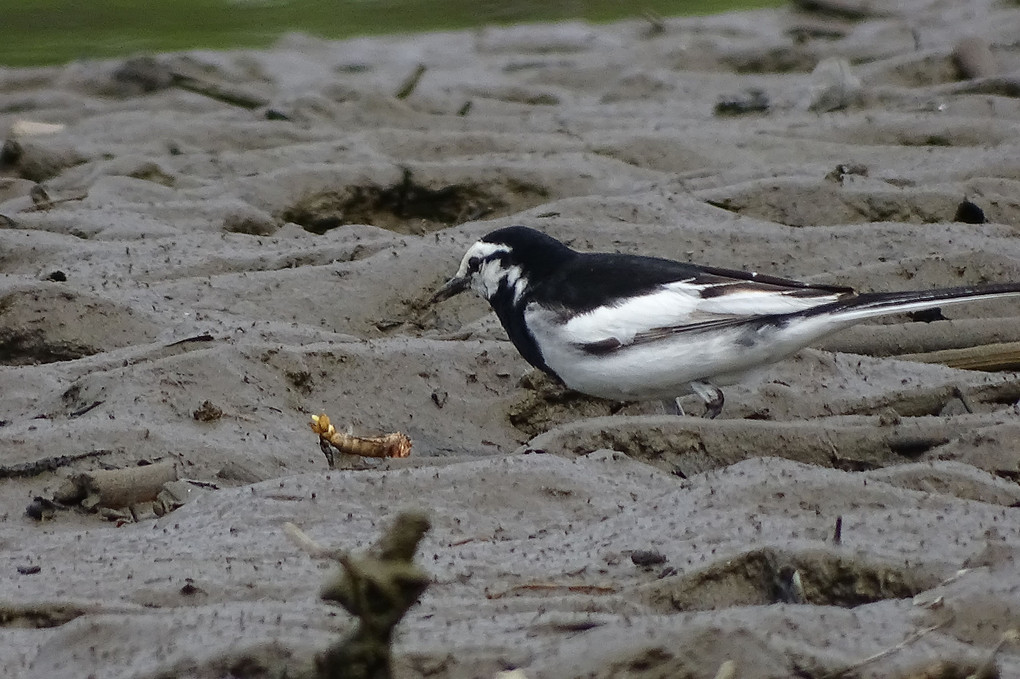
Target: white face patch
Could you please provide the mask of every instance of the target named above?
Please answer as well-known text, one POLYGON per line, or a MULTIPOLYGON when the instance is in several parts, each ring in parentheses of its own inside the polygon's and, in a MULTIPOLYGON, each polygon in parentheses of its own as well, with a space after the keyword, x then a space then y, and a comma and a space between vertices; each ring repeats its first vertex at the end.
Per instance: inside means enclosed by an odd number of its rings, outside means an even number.
POLYGON ((472 289, 480 296, 488 300, 496 294, 503 280, 513 288, 515 303, 519 300, 527 286, 527 282, 520 267, 516 265, 506 268, 498 258, 489 259, 493 254, 510 252, 510 246, 478 241, 466 252, 457 273, 457 278, 468 278, 472 289))

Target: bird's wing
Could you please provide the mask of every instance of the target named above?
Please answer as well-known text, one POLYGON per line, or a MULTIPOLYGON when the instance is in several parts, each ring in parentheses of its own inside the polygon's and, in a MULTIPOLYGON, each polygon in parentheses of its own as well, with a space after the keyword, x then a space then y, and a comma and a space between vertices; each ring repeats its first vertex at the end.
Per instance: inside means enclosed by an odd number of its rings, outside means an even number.
POLYGON ((609 303, 591 308, 564 321, 562 331, 571 343, 591 353, 607 353, 630 345, 652 341, 673 335, 753 323, 763 317, 795 313, 852 296, 852 289, 832 286, 815 286, 796 281, 736 271, 681 265, 677 273, 685 274, 683 278, 659 282, 629 296, 621 294, 609 303))

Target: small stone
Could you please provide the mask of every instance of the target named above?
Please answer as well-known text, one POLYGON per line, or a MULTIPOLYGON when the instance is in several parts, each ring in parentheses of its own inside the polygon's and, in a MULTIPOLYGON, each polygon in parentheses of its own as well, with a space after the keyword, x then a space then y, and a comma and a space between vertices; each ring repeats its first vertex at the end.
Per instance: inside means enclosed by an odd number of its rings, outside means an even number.
POLYGON ((738 94, 732 95, 725 95, 719 99, 714 108, 714 112, 716 116, 737 115, 758 112, 767 112, 770 107, 770 100, 765 91, 759 88, 751 88, 738 94))
POLYGON ((959 204, 954 217, 955 222, 971 224, 983 224, 987 221, 983 210, 976 204, 968 200, 964 200, 959 204))
POLYGON ((636 550, 631 553, 631 560, 636 566, 643 567, 649 567, 666 563, 667 557, 663 554, 659 552, 650 550, 636 550))
POLYGON ((822 113, 845 109, 860 100, 862 89, 862 82, 852 71, 850 64, 846 59, 831 57, 820 62, 811 73, 811 85, 806 101, 806 108, 817 113, 822 113))

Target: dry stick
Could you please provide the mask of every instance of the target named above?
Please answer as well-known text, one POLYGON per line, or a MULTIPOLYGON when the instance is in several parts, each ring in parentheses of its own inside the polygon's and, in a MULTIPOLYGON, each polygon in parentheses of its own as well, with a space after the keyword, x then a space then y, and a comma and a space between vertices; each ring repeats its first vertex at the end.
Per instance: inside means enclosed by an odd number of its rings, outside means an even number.
POLYGON ((973 571, 973 568, 962 568, 933 587, 921 593, 914 596, 912 600, 913 605, 928 608, 934 607, 943 600, 942 594, 932 599, 927 598, 930 593, 948 585, 967 575, 973 571))
POLYGON ((338 603, 359 619, 354 631, 322 653, 315 655, 317 675, 320 679, 391 679, 393 675, 391 644, 394 628, 430 584, 430 576, 414 562, 413 558, 421 539, 431 526, 426 516, 416 512, 402 512, 390 527, 367 553, 357 556, 341 552, 338 557, 342 570, 326 581, 319 593, 321 599, 338 603))
POLYGON ((977 669, 972 675, 980 678, 987 677, 995 677, 999 675, 995 672, 995 658, 1005 644, 1010 643, 1016 643, 1020 642, 1020 628, 1010 628, 1005 631, 996 646, 991 650, 987 659, 977 669))
POLYGON ((951 618, 936 624, 913 632, 900 642, 893 646, 870 656, 862 660, 852 664, 840 670, 824 675, 824 679, 834 679, 894 653, 915 642, 930 633, 949 623, 953 619, 951 618))
POLYGON ((486 598, 492 600, 501 599, 522 592, 548 592, 552 593, 563 592, 577 593, 591 595, 600 595, 613 594, 620 591, 619 587, 607 585, 581 584, 572 585, 553 583, 539 583, 533 582, 515 585, 503 591, 486 593, 486 598))
POLYGON ((312 558, 321 559, 328 559, 339 560, 339 556, 343 553, 341 550, 331 549, 324 546, 314 540, 294 524, 290 522, 286 522, 283 527, 285 533, 298 547, 312 558))
POLYGON ((909 417, 938 414, 949 400, 954 397, 962 399, 973 411, 973 403, 1011 404, 1020 400, 1020 380, 1010 378, 997 383, 966 386, 941 385, 924 389, 907 389, 872 398, 862 400, 859 406, 847 408, 844 414, 876 414, 891 408, 902 416, 909 417))
POLYGON ((1008 342, 956 349, 947 349, 920 353, 899 355, 897 358, 919 362, 941 364, 950 367, 970 370, 993 371, 1017 370, 1020 366, 1020 342, 1008 342))
POLYGON ((665 21, 661 15, 652 10, 644 10, 641 15, 648 23, 643 32, 643 37, 648 38, 662 35, 666 30, 666 26, 665 21))
POLYGON ((876 356, 897 356, 905 354, 919 354, 950 349, 963 349, 977 346, 1020 341, 1020 318, 1011 317, 940 321, 929 323, 912 322, 900 324, 864 325, 849 329, 814 345, 825 350, 876 356))
POLYGON ((965 410, 968 414, 972 414, 975 412, 970 399, 958 386, 954 390, 954 395, 962 404, 965 410))
POLYGON ((23 212, 28 212, 43 211, 55 206, 63 203, 83 200, 88 197, 87 193, 77 195, 58 199, 48 199, 44 201, 35 203, 34 205, 21 211, 23 212))
POLYGON ((105 401, 101 400, 97 400, 88 405, 84 407, 74 411, 68 414, 68 418, 73 418, 81 416, 89 412, 95 408, 103 404, 105 401))
MULTIPOLYGON (((932 97, 965 94, 973 94, 996 95, 1013 98, 1020 97, 1020 79, 1015 75, 997 75, 940 85, 925 89, 927 96, 932 97)), ((896 88, 902 94, 903 88, 896 88)))
POLYGON ((418 64, 413 72, 405 79, 397 90, 394 95, 398 99, 405 99, 411 95, 416 88, 421 78, 428 68, 423 64, 418 64))
POLYGON ((172 72, 172 82, 174 86, 233 105, 248 109, 256 109, 268 105, 268 100, 254 94, 178 72, 172 72))
POLYGON ((172 347, 194 342, 209 342, 214 341, 215 338, 210 334, 202 334, 175 341, 165 345, 165 347, 172 347))
POLYGON ((30 462, 0 466, 0 479, 30 477, 53 471, 59 468, 80 460, 108 455, 118 451, 107 449, 99 449, 82 453, 44 458, 30 462))

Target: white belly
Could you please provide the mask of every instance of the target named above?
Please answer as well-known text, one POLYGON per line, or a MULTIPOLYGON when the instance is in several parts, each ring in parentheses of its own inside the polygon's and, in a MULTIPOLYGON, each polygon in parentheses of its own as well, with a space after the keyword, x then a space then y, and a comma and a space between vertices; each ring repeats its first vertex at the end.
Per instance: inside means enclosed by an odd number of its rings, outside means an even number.
POLYGON ((592 354, 567 341, 555 323, 533 322, 529 324, 547 365, 572 389, 591 395, 616 400, 640 400, 669 399, 691 391, 689 385, 692 381, 705 380, 720 385, 732 384, 747 372, 789 356, 832 329, 831 325, 813 320, 809 322, 802 321, 781 329, 771 328, 756 331, 738 327, 683 333, 659 340, 622 347, 603 354, 592 354))

